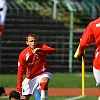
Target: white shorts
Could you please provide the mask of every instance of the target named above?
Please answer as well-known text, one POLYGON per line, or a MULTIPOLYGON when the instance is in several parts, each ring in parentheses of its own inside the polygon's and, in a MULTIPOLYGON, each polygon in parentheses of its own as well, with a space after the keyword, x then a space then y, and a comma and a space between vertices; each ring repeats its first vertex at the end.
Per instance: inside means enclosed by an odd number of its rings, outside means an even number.
POLYGON ((41 79, 44 77, 48 77, 50 80, 52 78, 52 74, 50 72, 46 72, 40 75, 35 77, 36 78, 30 79, 25 78, 22 84, 22 95, 26 95, 30 94, 33 95, 36 89, 40 84, 41 79))
POLYGON ((93 72, 96 82, 96 86, 100 85, 100 70, 98 70, 93 67, 93 72))

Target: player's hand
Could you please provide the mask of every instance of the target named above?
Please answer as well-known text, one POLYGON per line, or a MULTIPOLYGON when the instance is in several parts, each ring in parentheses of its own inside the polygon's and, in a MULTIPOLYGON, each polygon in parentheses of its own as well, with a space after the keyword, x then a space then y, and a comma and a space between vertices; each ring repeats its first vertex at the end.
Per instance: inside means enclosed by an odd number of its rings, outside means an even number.
POLYGON ((35 48, 35 49, 31 51, 34 53, 35 53, 41 49, 42 48, 35 48))
POLYGON ((78 62, 82 62, 82 56, 84 59, 84 55, 81 55, 76 57, 77 61, 78 62))
POLYGON ((22 94, 22 91, 15 91, 18 92, 20 94, 22 94))
POLYGON ((21 94, 20 95, 20 98, 22 96, 22 92, 21 91, 17 93, 21 94))

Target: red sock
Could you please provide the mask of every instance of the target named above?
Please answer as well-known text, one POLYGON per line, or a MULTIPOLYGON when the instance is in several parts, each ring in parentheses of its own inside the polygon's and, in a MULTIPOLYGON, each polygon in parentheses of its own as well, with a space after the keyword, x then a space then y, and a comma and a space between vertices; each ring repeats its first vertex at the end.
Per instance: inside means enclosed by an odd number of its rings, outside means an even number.
POLYGON ((48 90, 48 86, 47 82, 42 82, 41 84, 40 82, 41 89, 44 90, 48 90))

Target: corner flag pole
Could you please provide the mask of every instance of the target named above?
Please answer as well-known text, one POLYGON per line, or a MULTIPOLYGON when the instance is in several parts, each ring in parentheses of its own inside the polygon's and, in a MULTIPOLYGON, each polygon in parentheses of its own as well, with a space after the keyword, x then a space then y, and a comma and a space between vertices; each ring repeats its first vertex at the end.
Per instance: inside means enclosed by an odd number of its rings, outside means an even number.
POLYGON ((82 57, 82 95, 85 95, 85 86, 84 75, 85 71, 84 73, 85 66, 84 68, 85 65, 85 62, 83 56, 82 57))
MULTIPOLYGON (((84 76, 85 70, 84 72, 85 66, 85 62, 83 56, 82 57, 82 94, 84 97, 85 93, 85 85, 84 76)), ((79 45, 74 55, 74 58, 77 58, 79 49, 79 45)))

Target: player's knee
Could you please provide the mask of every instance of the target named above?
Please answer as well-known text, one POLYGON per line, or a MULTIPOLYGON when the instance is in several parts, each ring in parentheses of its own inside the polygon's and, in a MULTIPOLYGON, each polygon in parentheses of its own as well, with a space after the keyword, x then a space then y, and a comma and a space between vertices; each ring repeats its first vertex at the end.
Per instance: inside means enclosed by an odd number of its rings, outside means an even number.
POLYGON ((48 83, 46 82, 41 82, 40 85, 42 90, 48 90, 48 83))

